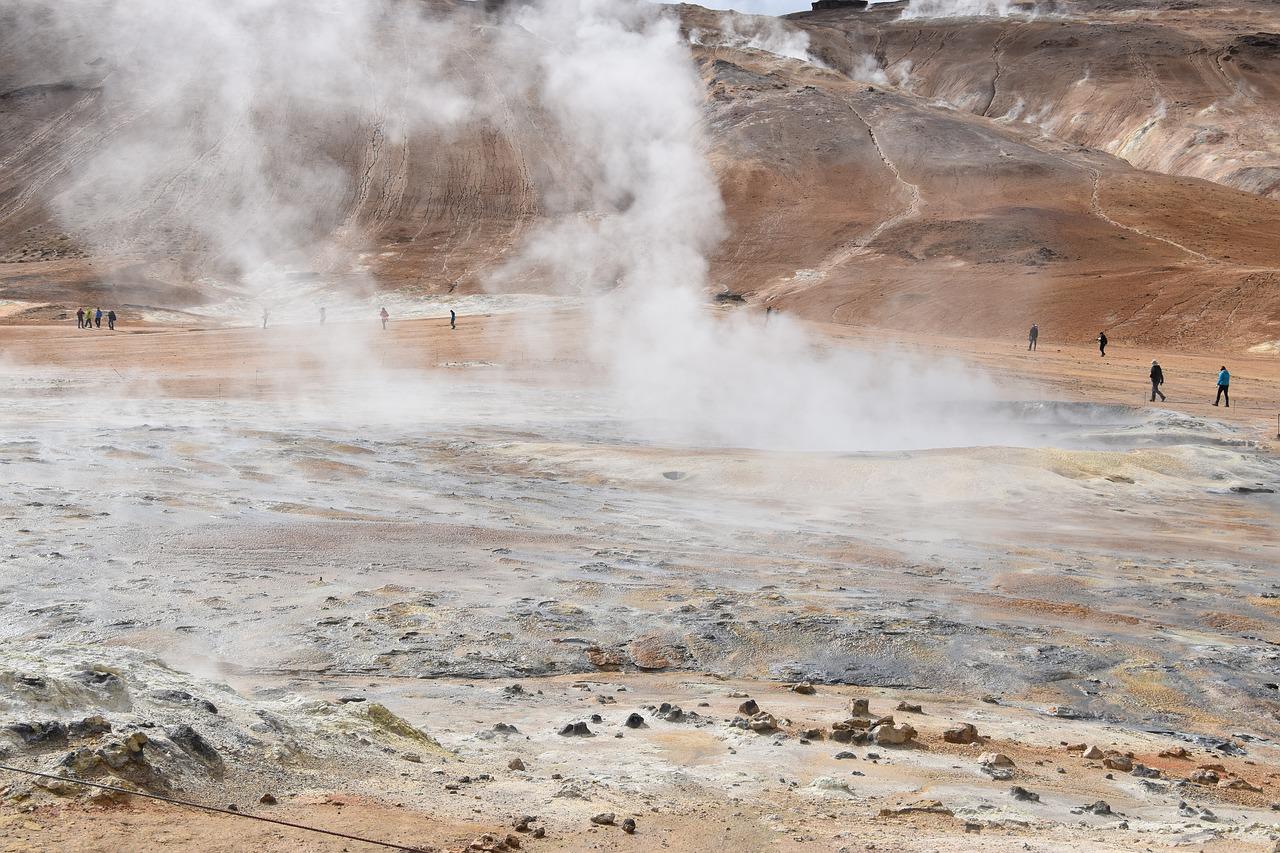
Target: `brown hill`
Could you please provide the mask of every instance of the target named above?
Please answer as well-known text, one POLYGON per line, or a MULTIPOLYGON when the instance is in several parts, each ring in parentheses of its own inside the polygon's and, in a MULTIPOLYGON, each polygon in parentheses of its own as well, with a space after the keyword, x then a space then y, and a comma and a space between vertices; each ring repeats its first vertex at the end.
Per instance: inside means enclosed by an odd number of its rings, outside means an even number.
MULTIPOLYGON (((984 336, 1020 334, 1033 319, 1062 337, 1088 338, 1104 327, 1113 336, 1184 348, 1265 346, 1280 338, 1280 42, 1280 10, 1269 2, 1084 2, 1001 18, 909 18, 900 4, 792 15, 784 26, 807 35, 813 62, 778 55, 767 38, 743 38, 742 33, 779 26, 685 5, 677 8, 706 88, 704 112, 730 228, 711 263, 714 285, 807 317, 857 325, 984 336)), ((327 156, 350 177, 337 188, 320 188, 307 206, 321 212, 305 223, 310 239, 290 260, 291 275, 320 288, 361 291, 370 287, 422 294, 478 292, 548 209, 547 189, 580 181, 537 111, 513 98, 499 115, 463 121, 445 141, 428 131, 399 136, 379 122, 317 126, 283 109, 281 121, 297 121, 291 149, 273 153, 285 175, 291 158, 327 156)), ((105 69, 86 56, 73 71, 32 62, 11 27, 0 27, 0 294, 12 319, 48 318, 84 301, 196 311, 234 291, 243 267, 181 224, 207 195, 221 190, 185 176, 69 220, 59 195, 81 161, 104 143, 148 122, 146 113, 123 114, 102 94, 105 69), (86 230, 118 239, 87 241, 86 230)), ((459 34, 480 49, 496 29, 477 10, 461 3, 459 34)), ((532 275, 502 279, 505 290, 545 291, 550 284, 532 275)), ((476 87, 499 87, 481 67, 452 69, 476 87)), ((200 157, 221 157, 216 138, 200 157)))

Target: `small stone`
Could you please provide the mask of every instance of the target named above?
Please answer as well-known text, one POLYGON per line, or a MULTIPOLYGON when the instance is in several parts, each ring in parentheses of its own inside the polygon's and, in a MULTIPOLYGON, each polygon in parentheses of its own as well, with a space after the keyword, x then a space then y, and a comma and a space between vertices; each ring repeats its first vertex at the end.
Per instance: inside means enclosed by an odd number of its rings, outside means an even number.
POLYGON ((1184 759, 1189 758, 1189 752, 1183 747, 1179 746, 1173 748, 1164 750, 1159 753, 1159 757, 1167 758, 1184 759))
POLYGON ((1082 743, 1072 744, 1065 747, 1067 751, 1072 752, 1084 752, 1088 748, 1086 744, 1082 743))
POLYGON ((531 830, 531 825, 537 821, 537 817, 530 815, 523 815, 514 822, 514 829, 518 832, 527 832, 531 830))
POLYGON ((515 771, 526 771, 527 767, 521 758, 515 757, 509 761, 508 766, 509 769, 515 771))
POLYGON ((1096 746, 1090 746, 1083 752, 1082 757, 1087 759, 1096 760, 1103 758, 1105 754, 1096 746))
POLYGON ((1133 768, 1133 761, 1129 756, 1117 753, 1106 755, 1103 759, 1103 763, 1104 767, 1123 772, 1130 772, 1133 768))
POLYGON ((590 721, 594 723, 599 724, 603 723, 603 717, 597 713, 590 716, 590 721))
POLYGON ((750 718, 761 711, 756 701, 752 699, 747 699, 745 702, 741 703, 738 709, 738 713, 750 718))
POLYGON ((758 733, 769 733, 777 730, 777 722, 773 715, 763 712, 759 712, 751 717, 747 724, 749 729, 758 733))
POLYGON ((634 834, 636 830, 636 823, 634 819, 630 818, 627 818, 623 820, 621 827, 626 834, 634 834))
POLYGON ((1084 807, 1084 811, 1101 816, 1112 815, 1112 810, 1107 802, 1100 800, 1088 806, 1084 807))
POLYGON ((816 690, 812 683, 808 681, 801 681, 789 687, 792 692, 803 695, 814 695, 816 690))
POLYGON ((521 839, 516 835, 508 833, 504 838, 504 842, 507 847, 511 849, 519 849, 522 845, 521 839))
POLYGON ((259 803, 265 805, 276 805, 278 802, 277 798, 272 794, 268 792, 263 794, 259 799, 259 803))
POLYGON ((1231 790, 1239 790, 1257 793, 1261 793, 1262 788, 1251 783, 1241 778, 1236 778, 1228 781, 1225 780, 1218 783, 1218 787, 1231 790))
POLYGON ((838 760, 851 759, 856 759, 857 755, 851 752, 847 751, 842 751, 835 754, 834 758, 838 760))
POLYGON ((599 825, 603 825, 610 826, 614 825, 616 819, 614 813, 605 812, 596 815, 590 818, 591 823, 599 825))
POLYGON ((593 736, 594 733, 590 730, 585 722, 579 721, 577 722, 565 724, 558 733, 562 736, 573 736, 584 737, 593 736))
POLYGON ((995 752, 984 752, 979 756, 978 761, 980 765, 988 767, 1009 768, 1015 766, 1013 760, 1003 753, 995 752))
POLYGON ((1162 774, 1160 770, 1148 767, 1140 763, 1135 763, 1131 771, 1131 775, 1136 777, 1150 779, 1160 778, 1162 774))
POLYGON ((850 714, 856 716, 869 716, 869 699, 863 698, 859 698, 851 700, 850 707, 850 714))
POLYGON ((629 728, 636 729, 646 727, 643 717, 639 713, 632 712, 627 718, 624 723, 625 726, 629 728))
POLYGON ((1020 786, 1015 786, 1010 788, 1010 793, 1016 800, 1030 802, 1040 802, 1039 795, 1020 786))
POLYGON ((513 725, 511 725, 504 722, 498 722, 492 727, 492 731, 503 734, 518 734, 518 729, 513 725))
POLYGON ((901 700, 895 708, 896 711, 918 714, 923 714, 922 706, 918 704, 910 703, 901 700))
POLYGON ((545 828, 540 826, 532 830, 531 837, 536 839, 540 839, 545 837, 545 828))

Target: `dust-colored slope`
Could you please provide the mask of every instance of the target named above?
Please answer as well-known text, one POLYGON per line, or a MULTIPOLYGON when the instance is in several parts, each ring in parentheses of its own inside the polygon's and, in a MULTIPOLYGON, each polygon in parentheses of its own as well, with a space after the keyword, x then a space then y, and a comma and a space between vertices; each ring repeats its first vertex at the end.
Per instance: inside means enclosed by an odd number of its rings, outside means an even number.
MULTIPOLYGON (((902 6, 793 15, 787 25, 809 33, 812 54, 831 68, 742 46, 693 47, 703 80, 710 153, 726 203, 729 233, 712 260, 713 286, 822 321, 984 336, 1020 334, 1033 320, 1086 340, 1103 328, 1158 346, 1251 348, 1280 339, 1280 200, 1274 191, 1280 65, 1266 33, 1280 29, 1274 5, 1252 4, 1058 4, 1038 18, 899 20, 902 6)), ((384 123, 305 130, 297 156, 329 157, 350 175, 342 191, 308 201, 320 211, 302 256, 287 259, 310 286, 364 294, 371 286, 421 294, 468 293, 493 285, 497 271, 547 215, 549 193, 581 181, 545 119, 515 98, 491 116, 454 129, 447 140, 422 132, 401 139, 384 123)), ((238 287, 243 270, 173 224, 220 187, 196 179, 210 172, 195 167, 141 199, 127 199, 98 233, 118 226, 119 241, 90 243, 60 216, 59 199, 83 157, 103 140, 145 126, 145 111, 123 114, 106 108, 93 65, 75 78, 51 79, 18 62, 0 30, 0 298, 11 321, 57 319, 81 303, 205 311, 238 287)), ((713 34, 727 25, 721 13, 683 5, 676 10, 687 28, 713 34)), ((505 289, 546 291, 555 284, 530 275, 500 277, 505 289)), ((457 72, 499 97, 502 91, 483 67, 467 66, 457 72)), ((471 9, 465 31, 479 49, 493 33, 471 9)), ((231 157, 214 144, 202 157, 231 157)))

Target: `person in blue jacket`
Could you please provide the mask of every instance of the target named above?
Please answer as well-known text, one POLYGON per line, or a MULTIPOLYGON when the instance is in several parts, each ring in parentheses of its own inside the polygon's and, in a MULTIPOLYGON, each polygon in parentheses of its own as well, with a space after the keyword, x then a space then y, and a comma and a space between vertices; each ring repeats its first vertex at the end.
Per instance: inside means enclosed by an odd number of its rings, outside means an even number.
POLYGON ((1230 376, 1226 367, 1222 366, 1218 375, 1217 384, 1217 396, 1213 405, 1218 406, 1220 401, 1225 401, 1225 406, 1230 408, 1229 397, 1229 392, 1230 376))

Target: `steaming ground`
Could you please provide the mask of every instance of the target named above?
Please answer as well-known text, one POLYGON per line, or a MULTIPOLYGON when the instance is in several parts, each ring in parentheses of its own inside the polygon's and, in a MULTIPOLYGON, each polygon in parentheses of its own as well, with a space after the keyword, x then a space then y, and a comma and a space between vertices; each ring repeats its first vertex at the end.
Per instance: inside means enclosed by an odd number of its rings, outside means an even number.
MULTIPOLYGON (((933 426, 871 451, 749 448, 653 438, 681 433, 655 411, 652 421, 620 419, 613 389, 578 351, 575 313, 466 318, 457 333, 438 320, 394 324, 350 374, 322 380, 304 357, 328 347, 317 326, 77 337, 74 330, 28 327, 3 329, 3 633, 0 713, 6 725, 105 715, 116 732, 150 731, 156 772, 190 795, 423 844, 455 846, 531 813, 548 829, 544 849, 734 843, 746 849, 832 849, 879 841, 898 849, 931 849, 978 830, 987 846, 1114 849, 1220 839, 1224 849, 1267 849, 1274 824, 1279 565, 1277 462, 1248 425, 1180 411, 1049 396, 1033 381, 1001 384, 1001 399, 936 406, 933 426), (848 746, 803 731, 842 720, 856 695, 919 730, 919 747, 848 746), (1062 741, 1128 749, 1163 778, 1137 778, 1065 751, 1062 741), (1018 802, 975 762, 988 749, 1014 757, 1014 781, 1042 799, 1018 802), (746 694, 779 719, 780 733, 757 734, 727 725, 746 694), (1210 762, 1261 790, 1178 781, 1210 762), (219 773, 188 755, 178 723, 189 723, 218 755, 219 773), (973 747, 944 743, 941 729, 967 719, 993 740, 973 747), (635 838, 587 820, 605 810, 639 820, 635 838), (374 701, 430 735, 435 743, 366 713, 374 701), (558 728, 595 713, 594 737, 561 737, 558 728), (103 693, 88 672, 116 673, 124 693, 103 693), (196 698, 189 712, 155 696, 175 689, 196 698), (643 708, 676 702, 686 716, 668 721, 643 708), (1116 815, 1071 813, 1102 798, 1116 815), (813 697, 784 689, 802 678, 819 684, 813 697), (901 698, 924 704, 925 714, 893 712, 901 698), (327 812, 319 804, 346 793, 353 805, 327 812), (255 802, 266 787, 283 803, 275 811, 255 802), (621 726, 631 710, 647 718, 642 729, 621 726), (1155 755, 1181 745, 1187 760, 1155 755)), ((120 844, 121 826, 73 808, 51 824, 43 807, 6 825, 20 842, 50 850, 79 837, 91 850, 120 844)), ((179 831, 154 827, 143 844, 273 844, 272 835, 223 840, 216 818, 200 818, 179 831)), ((55 767, 68 742, 28 741, 9 730, 6 762, 55 767)), ((51 795, 16 785, 4 811, 51 795)), ((328 325, 324 337, 359 336, 354 326, 328 325)), ((164 815, 138 808, 143 825, 164 815)))

